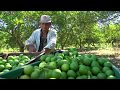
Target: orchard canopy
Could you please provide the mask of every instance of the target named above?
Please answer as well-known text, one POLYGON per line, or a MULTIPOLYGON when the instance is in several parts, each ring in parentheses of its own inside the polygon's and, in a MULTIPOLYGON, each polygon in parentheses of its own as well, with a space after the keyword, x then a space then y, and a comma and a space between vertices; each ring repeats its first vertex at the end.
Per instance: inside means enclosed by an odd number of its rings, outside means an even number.
POLYGON ((56 48, 59 49, 64 49, 68 47, 74 47, 78 48, 91 47, 91 46, 96 47, 100 46, 101 43, 109 43, 113 46, 116 45, 117 42, 120 41, 120 12, 118 11, 0 11, 0 49, 4 48, 8 49, 9 48, 18 48, 20 52, 24 52, 25 49, 24 44, 25 40, 29 38, 29 37, 35 29, 39 28, 39 27, 38 23, 41 15, 46 14, 51 16, 52 20, 52 25, 57 31, 58 35, 57 39, 57 43, 56 48))

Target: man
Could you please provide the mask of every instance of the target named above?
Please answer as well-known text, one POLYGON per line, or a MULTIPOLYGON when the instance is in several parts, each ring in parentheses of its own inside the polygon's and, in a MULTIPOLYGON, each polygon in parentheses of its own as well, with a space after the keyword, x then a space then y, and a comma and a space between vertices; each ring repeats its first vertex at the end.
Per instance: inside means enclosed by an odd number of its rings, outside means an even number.
POLYGON ((34 31, 30 37, 25 41, 25 45, 29 51, 30 52, 41 52, 39 53, 45 52, 47 54, 51 52, 55 49, 57 37, 57 31, 51 27, 51 20, 50 16, 46 15, 42 15, 40 21, 40 28, 34 31))

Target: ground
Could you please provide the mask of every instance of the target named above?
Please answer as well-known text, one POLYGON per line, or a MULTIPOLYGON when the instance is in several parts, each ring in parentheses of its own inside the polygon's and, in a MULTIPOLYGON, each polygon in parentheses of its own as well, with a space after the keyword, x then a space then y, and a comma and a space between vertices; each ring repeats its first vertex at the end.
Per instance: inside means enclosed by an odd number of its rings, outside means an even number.
POLYGON ((120 69, 120 48, 114 48, 110 49, 106 49, 96 50, 85 51, 81 51, 79 52, 83 54, 84 53, 90 53, 95 54, 99 56, 107 56, 109 59, 113 64, 114 65, 120 69))

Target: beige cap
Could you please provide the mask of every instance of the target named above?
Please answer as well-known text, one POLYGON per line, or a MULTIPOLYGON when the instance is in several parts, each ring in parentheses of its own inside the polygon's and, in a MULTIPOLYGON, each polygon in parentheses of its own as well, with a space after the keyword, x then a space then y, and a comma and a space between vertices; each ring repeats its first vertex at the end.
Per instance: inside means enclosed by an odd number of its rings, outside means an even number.
POLYGON ((51 19, 49 15, 42 15, 40 19, 40 23, 51 23, 51 19))

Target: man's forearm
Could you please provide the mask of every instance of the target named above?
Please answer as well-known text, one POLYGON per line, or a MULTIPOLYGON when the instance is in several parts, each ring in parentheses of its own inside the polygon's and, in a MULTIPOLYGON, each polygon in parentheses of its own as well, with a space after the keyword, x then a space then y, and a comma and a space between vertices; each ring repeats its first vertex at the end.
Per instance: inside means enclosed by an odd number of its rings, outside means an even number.
POLYGON ((29 44, 31 45, 26 45, 28 51, 31 52, 36 52, 36 50, 33 44, 29 44))
POLYGON ((44 52, 45 54, 49 54, 52 50, 48 48, 44 48, 41 52, 41 53, 44 52))

